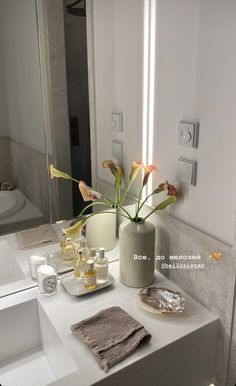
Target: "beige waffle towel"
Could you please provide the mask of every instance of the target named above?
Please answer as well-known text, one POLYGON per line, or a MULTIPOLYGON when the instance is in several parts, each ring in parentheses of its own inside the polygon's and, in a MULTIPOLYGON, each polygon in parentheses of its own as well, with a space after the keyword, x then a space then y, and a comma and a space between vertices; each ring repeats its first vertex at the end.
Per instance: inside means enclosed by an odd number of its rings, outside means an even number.
POLYGON ((20 249, 26 250, 27 249, 36 248, 44 245, 56 243, 59 241, 54 231, 50 225, 51 224, 46 224, 33 229, 28 230, 16 233, 16 235, 19 245, 20 249))
POLYGON ((100 367, 106 371, 127 357, 139 346, 141 342, 150 342, 151 336, 139 322, 134 319, 122 309, 119 307, 112 307, 101 311, 91 317, 76 324, 71 327, 72 332, 83 340, 88 346, 94 355, 100 367))

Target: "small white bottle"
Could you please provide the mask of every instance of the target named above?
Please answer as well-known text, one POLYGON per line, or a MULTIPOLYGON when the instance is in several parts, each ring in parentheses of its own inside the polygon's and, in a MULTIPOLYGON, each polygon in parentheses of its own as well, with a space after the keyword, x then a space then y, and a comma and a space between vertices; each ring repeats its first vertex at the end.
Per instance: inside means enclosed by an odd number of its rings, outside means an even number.
POLYGON ((74 265, 74 276, 77 278, 84 278, 84 274, 86 266, 86 259, 84 258, 82 250, 79 250, 76 254, 74 265))
POLYGON ((96 248, 90 248, 90 255, 89 259, 94 261, 95 263, 96 255, 96 248))
POLYGON ((105 249, 103 248, 99 248, 99 256, 96 258, 95 263, 95 269, 97 274, 97 278, 96 279, 98 284, 102 284, 107 282, 108 280, 108 260, 105 256, 105 249))
POLYGON ((89 248, 88 249, 87 244, 85 239, 84 239, 82 240, 81 241, 80 246, 80 250, 82 251, 84 259, 87 261, 88 260, 90 255, 89 248))

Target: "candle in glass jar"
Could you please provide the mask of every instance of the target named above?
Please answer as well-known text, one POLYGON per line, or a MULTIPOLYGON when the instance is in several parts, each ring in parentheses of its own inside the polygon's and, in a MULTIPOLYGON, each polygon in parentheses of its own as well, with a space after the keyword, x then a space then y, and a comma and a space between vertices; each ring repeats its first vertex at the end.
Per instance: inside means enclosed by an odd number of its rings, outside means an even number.
POLYGON ((40 293, 46 295, 52 295, 56 293, 57 285, 57 276, 55 271, 53 267, 48 265, 42 265, 38 268, 37 273, 37 274, 39 289, 40 293))
POLYGON ((37 269, 42 265, 46 264, 47 262, 47 257, 40 254, 29 256, 29 262, 30 272, 32 279, 37 279, 37 269))

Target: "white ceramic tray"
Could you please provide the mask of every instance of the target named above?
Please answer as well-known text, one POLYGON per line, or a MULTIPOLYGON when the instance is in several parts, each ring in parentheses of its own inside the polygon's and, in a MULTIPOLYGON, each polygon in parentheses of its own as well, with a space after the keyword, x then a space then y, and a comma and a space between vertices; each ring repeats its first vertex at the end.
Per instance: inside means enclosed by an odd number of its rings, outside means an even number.
POLYGON ((60 280, 63 285, 68 292, 69 293, 74 296, 81 296, 95 292, 100 290, 113 284, 115 280, 113 276, 109 273, 108 281, 105 283, 101 284, 97 284, 97 287, 94 289, 87 289, 84 285, 84 281, 83 279, 79 279, 75 277, 73 272, 72 272, 65 274, 60 277, 60 280))

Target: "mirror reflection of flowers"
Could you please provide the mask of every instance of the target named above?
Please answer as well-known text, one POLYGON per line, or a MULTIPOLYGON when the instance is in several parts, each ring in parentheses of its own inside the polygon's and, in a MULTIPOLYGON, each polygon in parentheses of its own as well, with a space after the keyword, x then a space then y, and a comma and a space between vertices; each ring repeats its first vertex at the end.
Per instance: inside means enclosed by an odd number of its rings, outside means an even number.
POLYGON ((81 231, 87 219, 95 215, 99 215, 99 212, 95 212, 91 214, 86 215, 86 211, 90 208, 96 205, 100 205, 104 206, 105 212, 113 215, 117 213, 113 211, 105 211, 111 209, 118 208, 120 209, 119 214, 132 222, 137 222, 144 221, 155 212, 166 209, 170 205, 176 203, 178 195, 176 188, 167 181, 162 183, 143 199, 143 190, 148 181, 150 174, 157 170, 154 164, 146 166, 140 161, 139 162, 133 161, 131 172, 126 187, 123 192, 121 188, 124 177, 124 172, 122 167, 111 160, 107 160, 103 162, 103 168, 109 168, 115 178, 114 191, 115 189, 114 200, 106 197, 88 186, 84 181, 80 181, 75 179, 69 175, 56 169, 53 165, 50 165, 50 172, 51 178, 61 178, 70 180, 78 184, 79 189, 84 201, 90 202, 79 214, 79 220, 75 225, 63 230, 69 236, 73 236, 81 231), (134 216, 131 215, 124 205, 125 199, 128 194, 137 176, 142 173, 142 180, 136 200, 137 200, 135 212, 134 216), (147 202, 150 197, 158 194, 162 192, 166 192, 165 199, 158 204, 153 208, 150 208, 150 212, 143 218, 140 217, 140 211, 147 202))

